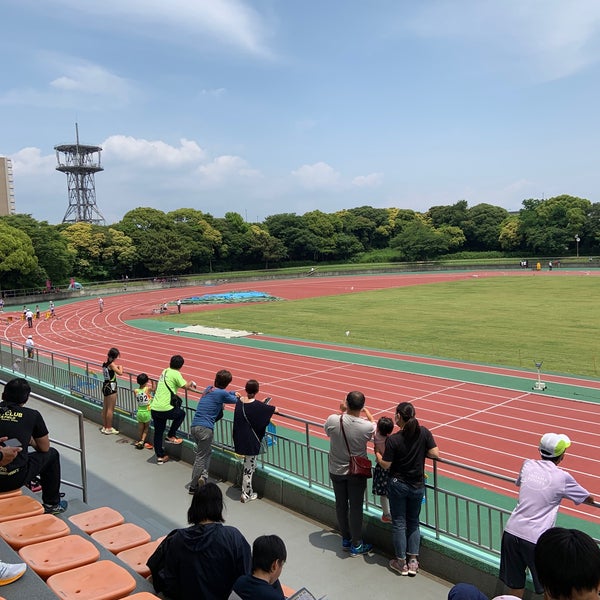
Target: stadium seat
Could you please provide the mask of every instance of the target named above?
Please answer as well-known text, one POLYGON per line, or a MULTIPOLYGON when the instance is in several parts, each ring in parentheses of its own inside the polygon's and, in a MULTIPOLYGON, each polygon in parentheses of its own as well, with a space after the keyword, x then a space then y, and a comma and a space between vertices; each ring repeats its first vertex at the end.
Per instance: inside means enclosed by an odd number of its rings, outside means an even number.
POLYGON ((143 528, 132 523, 125 523, 114 527, 98 531, 90 535, 93 539, 108 550, 115 554, 150 542, 151 538, 150 534, 143 528))
POLYGON ((103 507, 94 509, 69 517, 69 521, 90 535, 98 531, 119 525, 124 523, 124 517, 117 511, 108 507, 103 507))
POLYGON ((13 549, 18 550, 24 546, 49 540, 68 535, 70 533, 70 529, 67 523, 54 515, 48 514, 42 514, 11 521, 0 523, 0 535, 13 549))
POLYGON ((22 490, 23 489, 19 488, 18 489, 10 491, 4 492, 0 492, 0 499, 3 499, 22 495, 22 490))
POLYGON ((50 576, 46 583, 54 593, 58 595, 61 600, 119 600, 134 591, 136 583, 132 575, 124 568, 108 560, 96 562, 50 576))
MULTIPOLYGON (((161 600, 159 597, 149 592, 139 592, 132 595, 128 596, 127 595, 127 600, 161 600)), ((2 600, 1 597, 0 600, 2 600)))
POLYGON ((45 579, 55 574, 95 562, 100 556, 99 550, 90 540, 78 535, 70 535, 26 546, 19 550, 19 555, 39 576, 45 579))
POLYGON ((40 502, 29 496, 23 495, 19 495, 0 500, 0 522, 3 522, 44 513, 43 505, 40 502))
POLYGON ((118 553, 116 557, 124 562, 135 571, 143 577, 146 578, 151 574, 149 569, 146 564, 147 560, 154 552, 165 536, 163 536, 155 540, 118 553))

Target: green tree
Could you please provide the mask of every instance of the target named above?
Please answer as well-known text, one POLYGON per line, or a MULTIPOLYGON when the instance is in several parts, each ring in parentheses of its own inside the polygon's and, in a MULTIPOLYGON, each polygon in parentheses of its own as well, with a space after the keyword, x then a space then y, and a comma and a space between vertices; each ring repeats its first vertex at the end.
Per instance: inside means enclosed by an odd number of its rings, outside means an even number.
POLYGON ((510 214, 504 208, 498 207, 489 204, 481 203, 467 210, 467 220, 463 222, 462 229, 466 237, 466 244, 470 249, 479 250, 496 250, 500 248, 499 238, 502 225, 510 214))
POLYGON ((35 254, 37 258, 40 271, 39 277, 44 280, 49 279, 57 284, 66 281, 72 272, 74 255, 69 250, 66 239, 60 233, 57 227, 44 221, 39 222, 29 215, 25 214, 18 214, 1 217, 7 224, 27 233, 33 245, 35 254))
POLYGON ((464 223, 469 219, 468 210, 468 203, 464 200, 460 200, 455 205, 437 206, 432 207, 427 211, 426 215, 431 221, 432 225, 437 228, 443 225, 450 225, 463 228, 464 223))
POLYGON ((40 277, 42 273, 38 266, 38 261, 34 251, 32 241, 26 233, 0 220, 0 278, 2 289, 17 289, 37 286, 41 284, 40 277))
POLYGON ((423 220, 416 220, 407 224, 400 233, 391 240, 390 247, 398 250, 402 258, 407 261, 428 260, 432 259, 441 254, 447 253, 449 248, 449 241, 448 234, 434 228, 423 220))
POLYGON ((529 199, 523 201, 523 207, 519 214, 521 227, 520 232, 528 249, 534 252, 562 255, 567 248, 574 249, 576 244, 574 239, 576 234, 581 234, 587 222, 592 206, 589 200, 566 195, 562 195, 545 200, 529 199))
POLYGON ((522 243, 522 236, 520 232, 521 226, 519 216, 511 216, 504 221, 500 229, 499 239, 500 247, 505 251, 513 251, 519 249, 522 243))
POLYGON ((244 244, 248 258, 251 263, 260 261, 264 263, 265 268, 269 268, 269 263, 277 263, 287 257, 287 250, 283 242, 270 234, 267 230, 258 225, 252 224, 244 235, 244 244))
POLYGON ((207 220, 202 212, 195 209, 187 208, 183 208, 167 213, 167 217, 172 220, 176 228, 178 235, 185 239, 190 248, 192 266, 191 267, 194 272, 199 272, 203 270, 208 266, 208 271, 212 270, 212 262, 218 250, 222 243, 222 234, 207 220))
POLYGON ((110 271, 109 266, 104 263, 102 254, 105 241, 105 234, 103 228, 84 222, 79 222, 69 225, 62 230, 61 234, 67 242, 69 250, 73 253, 74 257, 73 266, 73 277, 82 278, 89 280, 106 279, 110 271))

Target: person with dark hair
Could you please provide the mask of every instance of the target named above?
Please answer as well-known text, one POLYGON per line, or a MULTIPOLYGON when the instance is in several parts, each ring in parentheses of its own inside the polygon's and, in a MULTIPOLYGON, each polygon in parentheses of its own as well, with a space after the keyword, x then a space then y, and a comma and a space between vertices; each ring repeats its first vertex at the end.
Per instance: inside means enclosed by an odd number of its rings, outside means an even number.
POLYGON ((252 486, 252 480, 256 467, 257 457, 261 450, 261 445, 272 416, 278 410, 272 405, 258 401, 254 398, 259 391, 259 383, 255 380, 249 380, 245 385, 246 397, 241 397, 235 405, 233 427, 233 440, 236 453, 245 457, 242 480, 242 491, 240 501, 244 503, 254 500, 258 497, 252 486))
POLYGON ((448 593, 447 600, 489 600, 487 596, 481 592, 478 588, 471 584, 465 583, 458 583, 452 587, 448 593))
POLYGON ((426 458, 439 459, 439 451, 432 434, 426 427, 420 425, 413 405, 408 402, 402 402, 396 407, 395 419, 400 431, 387 438, 383 455, 376 452, 377 463, 383 468, 389 470, 389 483, 388 492, 392 521, 393 543, 396 557, 390 561, 389 567, 404 576, 415 576, 419 568, 418 557, 420 546, 419 518, 425 489, 425 479, 424 466, 426 458))
POLYGON ((188 520, 190 527, 171 531, 148 560, 147 565, 150 569, 155 590, 163 593, 173 600, 223 600, 227 599, 235 582, 240 576, 250 573, 251 565, 250 546, 240 531, 234 527, 224 525, 223 510, 224 506, 222 493, 219 487, 211 482, 199 487, 195 493, 188 511, 188 520))
POLYGON ((545 590, 538 578, 534 557, 535 545, 543 532, 554 526, 560 504, 563 498, 571 499, 576 505, 583 503, 594 504, 594 498, 568 473, 558 466, 563 460, 567 449, 571 444, 569 437, 563 434, 547 433, 542 436, 539 444, 540 460, 526 459, 515 484, 519 487, 519 495, 517 505, 507 521, 502 538, 499 579, 509 588, 509 594, 522 598, 524 593, 526 578, 526 569, 529 568, 536 593, 541 594, 545 590))
POLYGON ((595 541, 587 534, 578 530, 555 527, 547 530, 541 534, 536 544, 534 554, 534 560, 538 578, 544 589, 545 600, 597 600, 600 593, 600 549, 595 541))
POLYGON ((228 600, 284 600, 285 597, 279 580, 284 564, 287 559, 287 551, 283 541, 278 535, 264 535, 255 539, 252 549, 252 574, 242 575, 234 584, 232 592, 228 600))
POLYGON ((189 493, 193 494, 198 487, 207 481, 208 477, 215 423, 222 418, 224 404, 235 404, 240 396, 238 392, 226 390, 233 378, 229 370, 218 370, 215 376, 214 384, 206 387, 198 402, 191 426, 191 436, 195 443, 195 458, 192 471, 192 476, 189 485, 189 493))
POLYGON ((148 448, 152 448, 152 445, 146 443, 147 436, 151 419, 151 404, 155 387, 155 382, 149 378, 146 373, 140 373, 136 379, 138 386, 134 391, 134 395, 136 399, 137 406, 136 415, 136 419, 138 423, 138 432, 139 430, 138 440, 135 444, 136 449, 143 449, 147 445, 148 448))
POLYGON ((184 358, 180 355, 173 355, 170 360, 169 368, 165 369, 159 377, 151 407, 151 412, 154 428, 154 437, 153 442, 158 465, 168 461, 169 457, 165 452, 163 444, 163 437, 167 425, 167 421, 172 420, 165 442, 172 444, 181 444, 183 440, 176 437, 177 431, 185 419, 185 411, 180 407, 172 404, 172 395, 177 394, 178 389, 196 389, 195 381, 187 382, 179 372, 184 364, 184 358))
POLYGON ((351 556, 357 556, 370 552, 373 545, 363 541, 362 534, 364 496, 368 479, 363 476, 349 474, 350 464, 350 455, 367 458, 367 444, 372 438, 375 431, 375 425, 372 415, 365 406, 365 395, 359 391, 351 391, 347 396, 345 402, 340 406, 341 414, 333 414, 328 417, 323 428, 330 439, 330 449, 328 459, 329 471, 334 490, 337 520, 342 537, 342 550, 350 552, 351 556), (367 420, 361 417, 362 412, 366 414, 367 420))
POLYGON ((114 347, 109 349, 107 356, 107 360, 102 364, 103 380, 102 390, 104 398, 103 402, 102 415, 103 426, 100 431, 104 434, 108 435, 120 433, 113 426, 113 417, 117 399, 117 375, 123 375, 123 367, 114 362, 120 355, 119 350, 114 347))
MULTIPOLYGON (((382 509, 382 522, 389 523, 392 521, 388 496, 389 478, 389 471, 384 469, 377 463, 373 473, 373 480, 372 491, 374 495, 379 495, 382 509)), ((383 454, 385 447, 385 441, 392 433, 395 426, 391 418, 383 416, 379 418, 374 436, 374 451, 383 454)))
POLYGON ((0 430, 7 438, 19 440, 22 451, 16 453, 6 448, 7 456, 13 456, 12 461, 5 463, 3 453, 0 469, 0 492, 14 491, 39 476, 42 487, 42 502, 46 513, 57 514, 63 513, 69 504, 61 498, 60 488, 61 476, 60 456, 56 449, 50 446, 48 430, 42 416, 38 411, 25 406, 31 391, 29 383, 24 378, 16 378, 7 382, 4 388, 0 405, 0 430), (29 446, 33 448, 33 452, 27 452, 29 446))

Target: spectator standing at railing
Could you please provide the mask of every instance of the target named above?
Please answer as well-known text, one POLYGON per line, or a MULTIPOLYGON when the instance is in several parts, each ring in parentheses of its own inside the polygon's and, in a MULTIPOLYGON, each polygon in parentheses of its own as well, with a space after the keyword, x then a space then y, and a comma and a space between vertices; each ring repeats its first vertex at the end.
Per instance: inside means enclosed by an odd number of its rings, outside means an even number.
POLYGON ((389 470, 388 496, 391 510, 393 543, 396 557, 390 561, 389 567, 404 576, 415 576, 419 568, 418 558, 420 547, 420 538, 419 519, 425 488, 425 479, 424 466, 426 458, 439 459, 439 452, 432 434, 426 427, 420 425, 413 405, 408 402, 402 402, 396 407, 395 421, 401 430, 387 438, 383 455, 376 453, 377 462, 382 467, 389 470))
POLYGON ((252 480, 256 467, 257 457, 260 453, 267 427, 273 414, 277 411, 275 407, 269 404, 270 397, 261 402, 254 398, 259 391, 259 382, 253 379, 246 382, 245 387, 246 397, 241 397, 235 405, 233 427, 233 440, 236 453, 245 457, 243 468, 241 502, 245 503, 254 500, 259 496, 253 491, 252 480))
MULTIPOLYGON (((540 460, 529 459, 524 462, 516 483, 519 488, 519 496, 517 505, 506 523, 501 545, 500 580, 510 589, 509 594, 523 598, 526 579, 526 567, 530 570, 536 594, 544 593, 544 589, 538 578, 534 557, 535 546, 542 533, 554 526, 560 504, 563 498, 571 499, 577 505, 582 503, 593 504, 595 498, 568 473, 558 466, 563 460, 567 449, 572 443, 565 434, 547 433, 542 436, 539 444, 540 460)), ((565 569, 570 567, 564 564, 565 569)))
POLYGON ((164 451, 164 442, 176 445, 181 444, 183 440, 176 437, 177 431, 185 419, 185 411, 172 403, 172 395, 176 395, 179 389, 197 389, 194 381, 187 382, 183 377, 180 371, 184 364, 184 358, 180 355, 173 355, 170 360, 169 368, 165 369, 160 375, 151 407, 151 412, 154 428, 154 434, 153 443, 158 465, 167 462, 169 458, 164 451), (169 419, 171 423, 165 441, 163 438, 169 419))
POLYGON ((223 369, 216 373, 214 384, 206 387, 198 402, 191 426, 191 436, 195 443, 195 457, 189 489, 189 493, 193 494, 199 485, 203 484, 207 481, 208 477, 215 423, 222 418, 224 404, 235 404, 240 396, 239 392, 226 390, 233 378, 231 372, 223 369))
POLYGON ((340 407, 341 413, 330 415, 325 422, 325 431, 330 439, 330 448, 328 462, 335 498, 337 522, 342 536, 342 548, 354 557, 370 552, 373 545, 363 541, 362 534, 364 497, 367 484, 367 477, 349 474, 350 464, 349 448, 352 455, 367 458, 367 444, 373 437, 376 425, 370 412, 365 407, 365 395, 359 391, 351 391, 347 396, 345 402, 340 407), (368 419, 360 417, 363 411, 368 419), (344 440, 344 433, 348 443, 344 440))
POLYGON ((101 429, 101 433, 106 435, 117 434, 120 432, 113 427, 113 417, 117 399, 117 376, 123 375, 123 367, 113 362, 120 357, 119 349, 112 347, 107 354, 107 360, 102 364, 103 378, 102 392, 104 397, 103 401, 102 416, 103 425, 101 429))

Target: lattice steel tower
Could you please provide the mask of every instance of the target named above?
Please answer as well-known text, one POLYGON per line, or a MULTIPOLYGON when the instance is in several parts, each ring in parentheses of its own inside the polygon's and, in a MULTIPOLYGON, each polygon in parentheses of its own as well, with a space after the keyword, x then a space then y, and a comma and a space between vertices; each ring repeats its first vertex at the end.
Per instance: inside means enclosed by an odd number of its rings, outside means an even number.
POLYGON ((55 146, 58 165, 55 169, 66 174, 68 187, 69 205, 62 222, 67 223, 85 222, 94 224, 105 225, 105 220, 96 205, 96 196, 94 174, 103 170, 101 164, 100 155, 102 148, 98 146, 80 145, 79 140, 78 126, 76 123, 76 143, 55 146))

